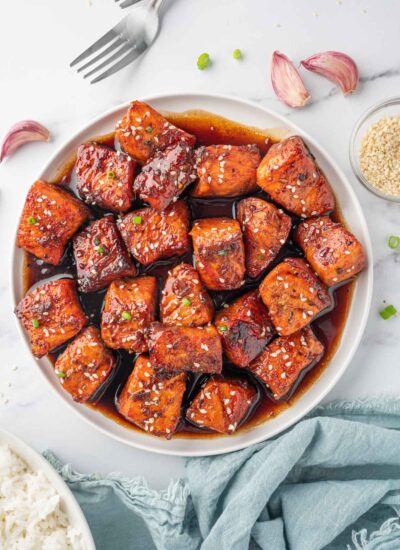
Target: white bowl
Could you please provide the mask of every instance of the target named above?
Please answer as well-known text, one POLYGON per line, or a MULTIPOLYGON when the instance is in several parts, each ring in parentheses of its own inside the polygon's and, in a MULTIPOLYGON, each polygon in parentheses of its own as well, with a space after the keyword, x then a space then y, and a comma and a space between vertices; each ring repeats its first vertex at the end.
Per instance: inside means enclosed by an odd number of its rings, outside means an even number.
POLYGON ((82 535, 82 547, 86 550, 96 550, 92 535, 84 515, 74 496, 64 481, 52 466, 38 453, 26 443, 16 436, 4 430, 0 430, 0 445, 7 445, 21 457, 34 472, 41 471, 45 474, 46 478, 61 497, 61 507, 68 519, 70 526, 77 530, 82 535))
MULTIPOLYGON (((330 363, 315 383, 289 408, 283 411, 276 417, 261 424, 228 437, 206 438, 175 438, 169 441, 135 430, 130 430, 92 409, 74 402, 62 388, 54 374, 52 365, 47 358, 35 359, 44 377, 61 399, 86 421, 104 433, 126 444, 146 450, 164 454, 188 456, 197 456, 219 454, 234 451, 269 438, 283 431, 300 419, 319 403, 333 387, 345 371, 358 346, 367 321, 371 301, 373 278, 371 244, 366 221, 357 198, 348 180, 334 161, 323 148, 304 132, 285 118, 259 105, 233 97, 195 93, 163 95, 141 98, 158 110, 180 112, 191 109, 202 109, 218 114, 235 121, 260 128, 286 128, 289 134, 301 135, 311 149, 334 191, 347 224, 364 245, 369 265, 360 275, 355 285, 352 302, 340 344, 330 363)), ((54 154, 38 176, 43 179, 51 179, 57 170, 68 159, 81 143, 95 136, 109 133, 128 108, 128 103, 112 109, 86 125, 54 154)), ((16 305, 23 296, 22 272, 23 253, 15 247, 13 262, 13 297, 16 305)), ((18 322, 23 341, 29 346, 26 335, 18 322)))

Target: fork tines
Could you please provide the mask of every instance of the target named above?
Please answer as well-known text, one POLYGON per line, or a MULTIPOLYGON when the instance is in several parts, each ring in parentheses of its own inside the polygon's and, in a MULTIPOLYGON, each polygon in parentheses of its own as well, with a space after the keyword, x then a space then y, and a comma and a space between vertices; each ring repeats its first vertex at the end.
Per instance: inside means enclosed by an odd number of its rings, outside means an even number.
POLYGON ((71 67, 75 66, 90 58, 90 59, 76 70, 80 72, 91 69, 83 75, 86 79, 102 69, 107 67, 109 68, 92 80, 91 83, 95 83, 100 81, 123 68, 137 58, 146 48, 146 44, 142 42, 134 43, 129 43, 125 40, 113 29, 104 35, 74 60, 70 63, 71 67))

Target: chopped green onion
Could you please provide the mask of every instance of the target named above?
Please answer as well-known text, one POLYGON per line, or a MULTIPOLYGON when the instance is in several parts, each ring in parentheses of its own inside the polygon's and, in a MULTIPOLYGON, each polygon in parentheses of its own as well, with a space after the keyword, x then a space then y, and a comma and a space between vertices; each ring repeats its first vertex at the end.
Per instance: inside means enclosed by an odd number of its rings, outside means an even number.
POLYGON ((400 237, 396 236, 390 236, 388 240, 388 244, 391 249, 397 249, 400 245, 400 237))
POLYGON ((197 64, 198 69, 203 70, 209 66, 210 62, 210 57, 208 53, 203 53, 198 57, 197 64))
POLYGON ((191 301, 187 298, 185 297, 181 300, 183 305, 185 306, 189 306, 191 303, 191 301))
POLYGON ((28 224, 32 225, 36 225, 37 224, 37 220, 33 217, 28 217, 27 220, 28 224))
POLYGON ((257 258, 258 260, 262 260, 263 259, 263 255, 262 254, 258 254, 257 258))
POLYGON ((96 237, 95 236, 93 243, 94 241, 94 243, 96 246, 100 244, 100 239, 96 237))
POLYGON ((220 250, 216 253, 220 256, 225 256, 227 254, 225 250, 220 250))
POLYGON ((242 53, 240 49, 235 49, 232 54, 234 59, 240 59, 242 57, 242 53))
POLYGON ((151 126, 147 126, 146 128, 146 132, 149 133, 151 133, 153 131, 153 127, 151 126))
POLYGON ((108 170, 106 173, 108 178, 114 178, 116 177, 116 173, 114 171, 108 170))
POLYGON ((66 376, 64 372, 59 371, 55 371, 57 376, 61 378, 64 378, 66 376))
POLYGON ((125 320, 130 321, 132 318, 131 314, 129 313, 131 312, 125 311, 122 314, 122 318, 125 320))
POLYGON ((36 319, 32 319, 32 321, 31 322, 33 327, 35 328, 39 328, 40 324, 38 320, 36 319))
POLYGON ((397 313, 397 309, 392 305, 388 305, 388 306, 379 312, 379 313, 382 318, 382 319, 386 320, 388 319, 397 313))
POLYGON ((218 329, 220 332, 224 332, 228 331, 228 327, 225 325, 220 325, 218 328, 218 329))
POLYGON ((104 248, 102 246, 98 246, 96 250, 97 250, 98 253, 103 254, 104 252, 104 248))
POLYGON ((133 219, 133 223, 137 225, 140 225, 142 221, 142 217, 140 216, 134 216, 133 219))

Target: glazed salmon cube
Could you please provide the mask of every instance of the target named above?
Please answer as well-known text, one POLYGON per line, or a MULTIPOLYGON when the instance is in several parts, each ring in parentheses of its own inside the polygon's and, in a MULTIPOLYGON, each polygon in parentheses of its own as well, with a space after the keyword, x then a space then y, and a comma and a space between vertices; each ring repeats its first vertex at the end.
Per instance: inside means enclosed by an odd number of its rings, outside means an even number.
POLYGON ((266 348, 250 365, 248 369, 260 379, 267 387, 275 400, 279 400, 289 395, 295 384, 299 380, 305 369, 311 368, 320 360, 324 352, 324 346, 316 337, 310 328, 307 327, 289 336, 278 337, 266 347, 266 348))
POLYGON ((366 264, 366 257, 362 246, 355 236, 340 223, 334 221, 327 216, 319 218, 311 219, 301 223, 296 230, 295 237, 305 254, 307 260, 325 284, 332 286, 349 279, 353 277, 363 270, 366 264))
POLYGON ((77 187, 80 195, 86 203, 98 206, 103 209, 118 212, 125 212, 130 209, 133 198, 133 177, 136 170, 136 162, 120 152, 116 152, 108 147, 92 143, 87 143, 80 146, 77 153, 76 169, 77 179, 77 187))
POLYGON ((293 334, 311 322, 325 310, 333 306, 332 299, 327 289, 302 258, 287 258, 273 269, 264 279, 260 286, 261 297, 268 309, 271 318, 278 333, 285 336, 293 334))
POLYGON ((144 265, 148 265, 162 258, 183 255, 190 250, 189 234, 189 209, 184 201, 178 201, 162 212, 157 211, 150 207, 144 208, 130 212, 118 221, 118 227, 129 251, 135 259, 144 265))
POLYGON ((161 151, 156 152, 154 156, 143 168, 141 172, 136 178, 134 184, 134 189, 137 195, 155 209, 162 211, 166 209, 172 202, 176 201, 178 196, 183 192, 186 187, 196 179, 194 164, 194 150, 186 144, 181 142, 171 146, 161 151))
POLYGON ((147 335, 149 352, 153 364, 159 369, 169 371, 187 371, 209 373, 220 373, 222 369, 222 351, 221 342, 217 330, 211 325, 204 327, 165 326, 160 323, 156 322, 151 324, 147 335))
POLYGON ((207 147, 202 147, 197 150, 197 174, 199 179, 191 194, 196 197, 210 197, 214 196, 225 197, 233 197, 247 194, 257 190, 257 169, 261 161, 261 155, 256 145, 242 145, 238 146, 230 145, 212 145, 207 147))
POLYGON ((16 307, 16 314, 28 334, 33 354, 37 357, 41 357, 74 337, 87 323, 87 319, 79 301, 74 280, 69 278, 59 278, 39 285, 29 291, 16 307))
POLYGON ((241 229, 239 224, 236 220, 221 217, 217 218, 202 219, 195 221, 190 234, 192 236, 196 266, 202 280, 207 288, 213 290, 229 290, 238 288, 242 285, 245 272, 245 264, 244 247, 241 229))
POLYGON ((117 365, 117 360, 111 351, 107 349, 101 339, 99 330, 93 326, 89 326, 82 331, 67 347, 59 356, 55 364, 55 371, 63 387, 72 397, 75 401, 82 402, 92 401, 101 397, 101 392, 105 390, 107 385, 111 380, 117 365))
POLYGON ((107 216, 93 222, 84 230, 74 237, 73 244, 73 248, 77 271, 77 276, 79 289, 83 292, 92 292, 106 287, 111 281, 124 276, 135 275, 136 270, 131 260, 112 216, 107 216))
POLYGON ((129 421, 153 435, 166 437, 168 440, 176 430, 181 417, 181 405, 186 388, 187 374, 182 372, 177 374, 165 372, 155 369, 147 356, 139 356, 131 373, 116 402, 119 413, 129 421))
POLYGON ((49 264, 59 265, 69 239, 77 232, 80 227, 90 216, 90 211, 83 203, 59 185, 55 185, 39 180, 34 183, 28 193, 21 217, 17 234, 17 246, 25 250, 49 264))
POLYGON ((241 225, 244 236, 244 242, 246 257, 246 270, 250 277, 255 278, 273 261, 288 238, 291 228, 291 218, 280 209, 268 202, 256 197, 250 197, 240 201, 237 207, 237 218, 241 225))
POLYGON ((215 321, 216 326, 222 340, 223 349, 225 354, 231 362, 240 367, 246 367, 264 348, 272 338, 275 332, 273 324, 268 314, 268 311, 261 299, 258 290, 253 290, 245 294, 217 313, 215 321))
POLYGON ((198 273, 191 265, 183 263, 173 268, 169 273, 162 293, 162 297, 160 307, 160 320, 166 325, 202 326, 212 321, 214 312, 214 305, 208 293, 201 283, 198 273))
POLYGON ((308 150, 301 138, 297 136, 292 136, 279 143, 273 145, 263 159, 258 169, 257 178, 258 185, 271 196, 273 200, 298 216, 305 218, 326 214, 334 209, 335 203, 332 191, 325 177, 317 166, 313 157, 308 150))
POLYGON ((101 320, 101 335, 106 345, 113 349, 124 349, 133 353, 141 353, 148 350, 145 338, 145 332, 150 323, 155 320, 157 297, 157 281, 155 277, 149 276, 134 278, 124 278, 113 281, 108 288, 104 301, 101 320))
POLYGON ((225 434, 230 434, 234 433, 239 425, 245 418, 250 408, 257 399, 257 393, 254 387, 244 378, 225 378, 221 376, 212 376, 202 387, 198 394, 195 396, 186 413, 186 417, 190 422, 195 424, 199 427, 204 428, 225 434))
POLYGON ((122 149, 140 163, 144 164, 154 155, 156 151, 161 151, 179 142, 183 142, 193 147, 197 139, 193 136, 169 123, 161 114, 145 103, 138 101, 133 101, 130 106, 127 113, 116 127, 116 138, 120 144, 122 149))

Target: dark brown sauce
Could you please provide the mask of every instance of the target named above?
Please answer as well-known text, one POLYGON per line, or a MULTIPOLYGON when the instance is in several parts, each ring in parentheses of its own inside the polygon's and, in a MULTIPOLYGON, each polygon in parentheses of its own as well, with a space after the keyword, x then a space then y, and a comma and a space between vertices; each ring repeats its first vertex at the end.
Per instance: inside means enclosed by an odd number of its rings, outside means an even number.
MULTIPOLYGON (((224 373, 249 377, 258 390, 258 399, 238 430, 246 430, 276 416, 283 410, 289 407, 314 384, 331 360, 339 344, 351 302, 353 290, 353 282, 332 290, 336 307, 312 323, 313 329, 325 346, 325 353, 321 361, 304 372, 288 399, 278 403, 270 400, 264 387, 252 374, 224 362, 224 373)), ((185 113, 166 113, 167 118, 173 123, 196 136, 199 144, 244 144, 255 143, 264 154, 273 142, 277 141, 278 132, 274 133, 242 125, 203 111, 189 111, 185 113)), ((135 357, 122 350, 118 353, 121 358, 117 374, 97 402, 87 405, 129 429, 138 429, 116 412, 115 398, 131 371, 135 357)), ((52 266, 39 261, 29 254, 25 254, 24 281, 25 290, 42 281, 63 275, 75 277, 76 273, 71 247, 69 246, 60 265, 52 266)), ((231 199, 192 199, 186 191, 185 197, 190 207, 193 220, 202 217, 235 216, 235 205, 242 197, 231 199)), ((217 308, 253 288, 257 287, 260 281, 271 268, 287 256, 302 256, 301 250, 289 239, 272 265, 257 279, 246 278, 245 284, 240 290, 223 292, 210 292, 217 308)), ((184 256, 161 260, 146 268, 137 263, 138 273, 154 274, 159 280, 159 292, 161 292, 167 273, 172 267, 182 262, 192 262, 191 252, 184 256)), ((106 289, 95 293, 79 294, 82 304, 92 324, 99 325, 103 300, 106 289)), ((74 166, 77 155, 73 155, 56 173, 52 183, 68 185, 72 192, 76 190, 75 183, 74 166)), ((180 427, 174 437, 221 437, 220 434, 211 433, 182 420, 180 427)), ((186 407, 207 375, 190 375, 190 379, 182 408, 186 407)), ((114 148, 114 133, 92 139, 114 148)), ((65 347, 65 345, 51 353, 50 358, 53 362, 65 347)), ((332 216, 336 220, 344 222, 338 206, 332 216)), ((101 217, 106 212, 93 208, 94 217, 101 217)), ((264 192, 260 191, 255 195, 271 200, 264 192)), ((142 207, 141 201, 135 201, 133 208, 142 207)), ((299 220, 290 213, 295 227, 299 220)))

